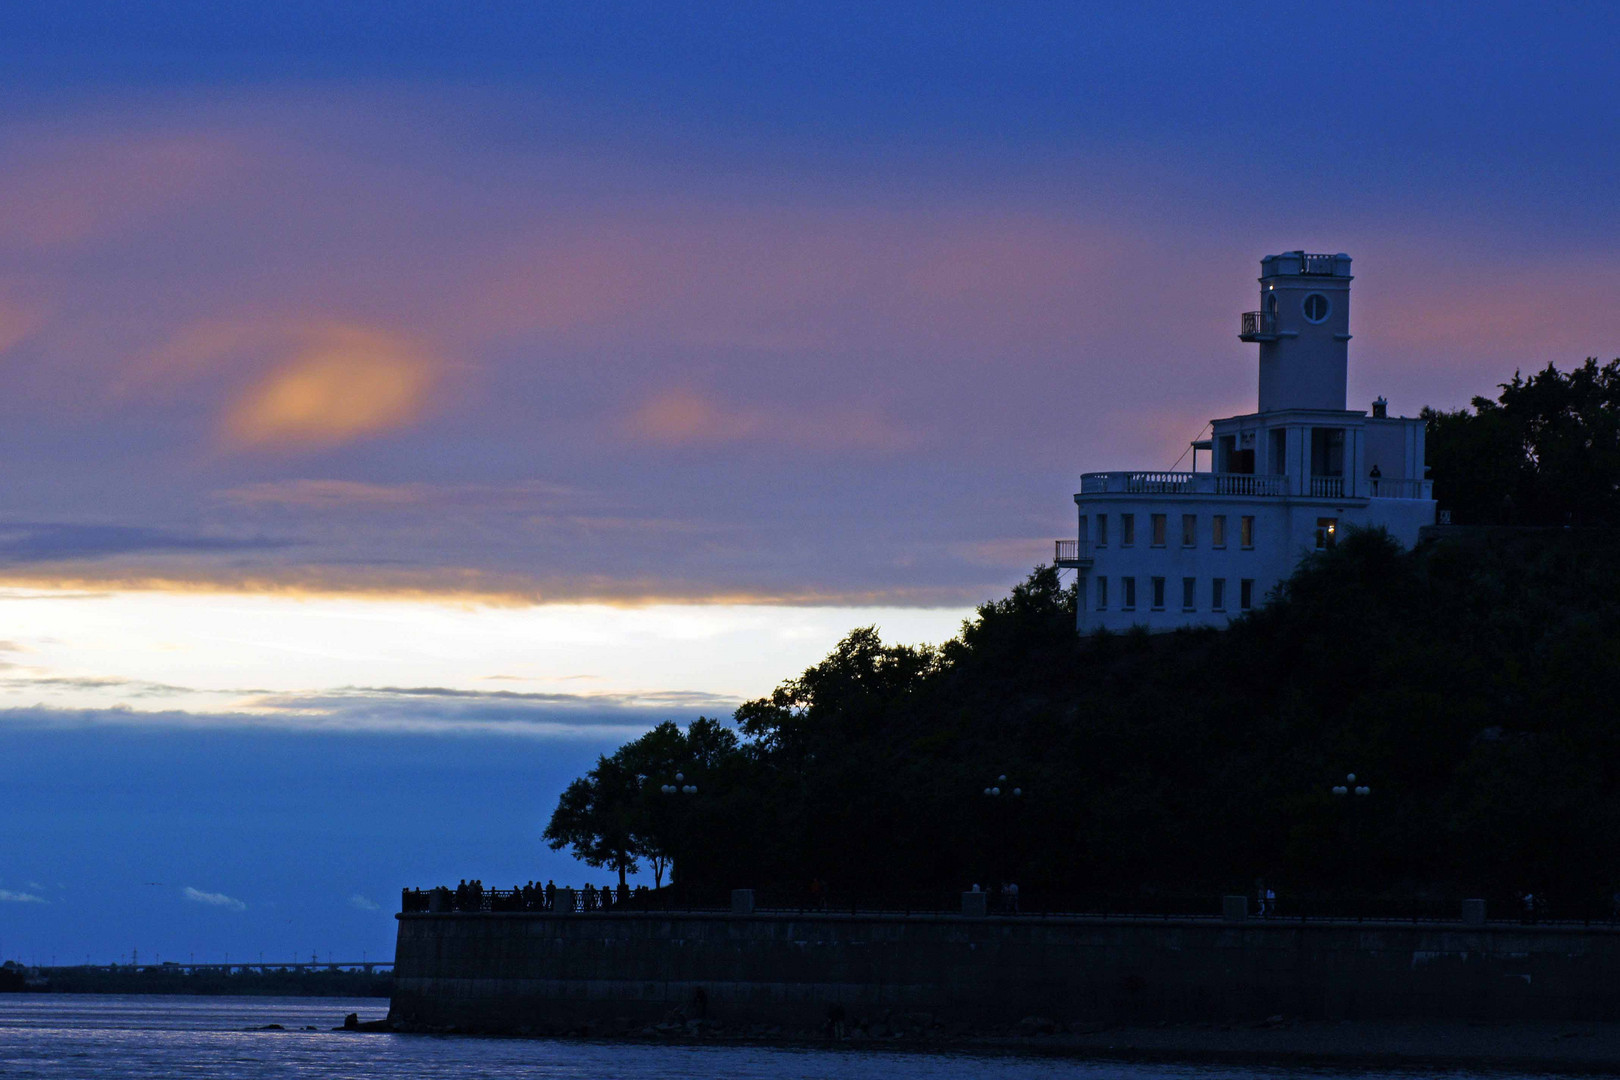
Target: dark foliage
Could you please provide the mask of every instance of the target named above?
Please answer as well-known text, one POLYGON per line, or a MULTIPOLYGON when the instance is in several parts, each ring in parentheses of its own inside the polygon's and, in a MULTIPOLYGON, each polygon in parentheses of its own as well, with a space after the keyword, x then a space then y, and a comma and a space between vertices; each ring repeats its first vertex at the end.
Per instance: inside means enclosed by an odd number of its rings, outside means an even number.
POLYGON ((1426 408, 1428 452, 1437 501, 1458 525, 1620 525, 1620 358, 1602 366, 1592 358, 1566 374, 1551 366, 1525 380, 1518 374, 1501 388, 1499 399, 1473 398, 1473 411, 1444 412, 1426 408))
MULTIPOLYGON (((1620 883, 1620 726, 1613 715, 1620 683, 1620 546, 1601 533, 1552 531, 1435 543, 1407 553, 1381 532, 1361 533, 1307 561, 1273 601, 1225 631, 1076 636, 1072 595, 1043 567, 938 651, 884 645, 871 627, 852 632, 822 663, 736 713, 743 740, 722 745, 702 764, 699 796, 637 810, 678 824, 682 883, 800 890, 815 876, 842 894, 944 893, 976 881, 1018 880, 1026 893, 1208 897, 1267 878, 1299 903, 1498 896, 1530 888, 1572 907, 1602 904, 1620 883), (1374 791, 1363 799, 1330 792, 1351 770, 1374 791)), ((698 759, 666 731, 661 738, 664 770, 698 759)))

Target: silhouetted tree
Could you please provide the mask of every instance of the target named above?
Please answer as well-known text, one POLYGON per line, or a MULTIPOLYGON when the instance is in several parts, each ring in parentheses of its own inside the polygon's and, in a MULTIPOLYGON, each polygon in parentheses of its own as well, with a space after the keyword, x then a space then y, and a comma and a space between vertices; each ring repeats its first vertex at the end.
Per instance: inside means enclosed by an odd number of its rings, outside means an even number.
POLYGON ((1552 365, 1526 379, 1516 373, 1511 381, 1501 385, 1499 399, 1473 398, 1473 409, 1448 412, 1425 409, 1429 463, 1439 506, 1451 512, 1454 524, 1515 525, 1620 525, 1620 358, 1600 366, 1594 357, 1565 374, 1552 365))

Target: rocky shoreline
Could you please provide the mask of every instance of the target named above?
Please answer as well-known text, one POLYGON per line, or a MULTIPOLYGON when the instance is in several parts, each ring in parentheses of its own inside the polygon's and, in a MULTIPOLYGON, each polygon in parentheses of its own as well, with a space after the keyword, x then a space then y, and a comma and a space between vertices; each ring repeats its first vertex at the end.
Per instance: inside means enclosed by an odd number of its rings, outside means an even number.
POLYGON ((1255 1024, 1187 1024, 1121 1025, 1059 1022, 1033 1016, 1012 1027, 996 1029, 948 1028, 911 1015, 896 1022, 847 1025, 843 1030, 793 1031, 766 1025, 728 1025, 711 1020, 670 1018, 651 1026, 624 1019, 610 1022, 484 1031, 456 1028, 416 1028, 379 1020, 347 1030, 553 1038, 681 1045, 751 1045, 865 1051, 1008 1054, 1104 1059, 1276 1065, 1429 1067, 1462 1067, 1581 1074, 1620 1073, 1620 1023, 1496 1023, 1453 1021, 1307 1021, 1278 1016, 1255 1024))

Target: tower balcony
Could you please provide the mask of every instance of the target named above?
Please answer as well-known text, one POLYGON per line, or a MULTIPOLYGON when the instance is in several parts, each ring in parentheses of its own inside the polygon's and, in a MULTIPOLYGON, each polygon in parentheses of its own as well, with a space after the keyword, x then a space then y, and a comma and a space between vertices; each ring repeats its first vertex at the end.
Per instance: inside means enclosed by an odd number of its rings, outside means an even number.
POLYGON ((1276 327, 1276 313, 1267 311, 1242 312, 1239 339, 1246 342, 1272 342, 1278 339, 1276 327))

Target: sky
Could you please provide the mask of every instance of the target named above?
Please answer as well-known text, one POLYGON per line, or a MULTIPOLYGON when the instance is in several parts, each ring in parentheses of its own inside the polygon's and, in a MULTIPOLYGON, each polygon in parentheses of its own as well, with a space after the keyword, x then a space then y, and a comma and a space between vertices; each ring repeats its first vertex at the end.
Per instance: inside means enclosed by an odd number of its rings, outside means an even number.
POLYGON ((457 878, 590 877, 537 840, 560 788, 601 753, 659 720, 721 715, 814 662, 850 627, 876 623, 892 641, 939 641, 1028 572, 1072 526, 1072 495, 1084 470, 1172 467, 1208 419, 1255 407, 1255 353, 1235 337, 1264 254, 1300 248, 1354 256, 1351 407, 1385 396, 1396 414, 1462 406, 1518 371, 1620 354, 1620 88, 1612 77, 1620 16, 1603 4, 1258 5, 854 4, 13 3, 0 10, 0 742, 0 956, 390 952, 395 889, 457 878))

